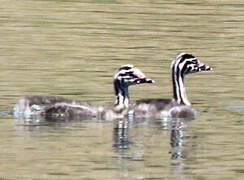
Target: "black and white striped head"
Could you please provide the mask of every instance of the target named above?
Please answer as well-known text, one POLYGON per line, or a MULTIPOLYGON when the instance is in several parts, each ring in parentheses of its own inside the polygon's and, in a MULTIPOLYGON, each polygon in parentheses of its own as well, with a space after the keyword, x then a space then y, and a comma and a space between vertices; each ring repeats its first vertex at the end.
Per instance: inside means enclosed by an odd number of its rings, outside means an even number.
POLYGON ((172 63, 171 68, 174 72, 180 72, 182 76, 183 76, 190 73, 194 73, 202 71, 208 71, 213 69, 211 67, 206 65, 202 63, 194 56, 190 54, 184 53, 180 53, 172 63))
POLYGON ((122 65, 117 71, 114 76, 114 81, 118 83, 122 86, 127 87, 131 85, 145 83, 153 83, 155 82, 151 79, 147 78, 143 72, 141 70, 134 66, 129 64, 125 64, 127 65, 122 65))

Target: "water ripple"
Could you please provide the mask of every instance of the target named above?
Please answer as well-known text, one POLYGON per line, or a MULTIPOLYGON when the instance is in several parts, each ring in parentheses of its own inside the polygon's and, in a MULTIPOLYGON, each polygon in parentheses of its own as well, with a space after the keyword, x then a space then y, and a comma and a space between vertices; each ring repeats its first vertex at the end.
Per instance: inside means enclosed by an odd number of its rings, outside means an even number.
POLYGON ((229 105, 231 106, 226 106, 227 108, 238 109, 244 109, 244 106, 242 105, 229 105))

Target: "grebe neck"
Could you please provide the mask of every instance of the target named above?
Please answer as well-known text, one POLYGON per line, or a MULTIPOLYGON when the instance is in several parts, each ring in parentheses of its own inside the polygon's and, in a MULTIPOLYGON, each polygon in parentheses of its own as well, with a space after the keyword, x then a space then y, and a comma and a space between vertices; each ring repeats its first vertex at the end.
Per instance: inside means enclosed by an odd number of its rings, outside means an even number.
POLYGON ((184 85, 184 76, 185 74, 183 66, 181 66, 180 61, 177 61, 173 64, 172 68, 172 72, 173 90, 173 99, 179 104, 186 105, 190 106, 191 104, 187 97, 186 92, 184 85))
POLYGON ((124 86, 119 82, 121 81, 115 80, 114 81, 115 97, 114 110, 117 112, 127 109, 128 109, 130 101, 129 99, 128 86, 124 86))

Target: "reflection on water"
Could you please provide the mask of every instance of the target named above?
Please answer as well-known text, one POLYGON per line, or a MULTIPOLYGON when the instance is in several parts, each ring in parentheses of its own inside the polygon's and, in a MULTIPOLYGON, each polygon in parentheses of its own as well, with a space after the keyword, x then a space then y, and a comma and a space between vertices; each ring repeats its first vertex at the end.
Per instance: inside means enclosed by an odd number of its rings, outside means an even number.
POLYGON ((124 120, 116 120, 115 122, 114 133, 113 131, 114 137, 114 147, 118 148, 119 149, 128 149, 131 142, 129 140, 129 123, 127 119, 122 119, 124 120))
POLYGON ((179 2, 146 0, 136 1, 129 0, 85 1, 68 1, 40 0, 18 1, 14 0, 1 2, 0 27, 0 98, 0 140, 0 179, 127 179, 243 179, 243 151, 244 147, 243 114, 243 61, 244 8, 242 0, 209 1, 198 1, 184 0, 179 2), (87 101, 95 105, 105 105, 113 102, 112 76, 117 67, 123 64, 134 64, 156 81, 155 85, 144 85, 130 88, 131 99, 150 98, 170 98, 172 94, 172 87, 169 69, 171 61, 180 51, 195 54, 199 59, 213 67, 213 72, 189 75, 185 81, 188 97, 199 114, 194 121, 149 120, 145 119, 116 121, 112 122, 87 119, 82 120, 78 119, 72 120, 63 119, 46 121, 38 118, 31 120, 17 122, 3 111, 8 110, 21 98, 26 95, 52 95, 87 101))
MULTIPOLYGON (((158 128, 158 133, 169 132, 169 141, 170 149, 160 149, 160 151, 164 151, 164 153, 168 154, 167 162, 170 158, 171 160, 169 163, 169 171, 172 177, 179 178, 178 176, 181 176, 180 180, 185 178, 184 174, 184 170, 187 165, 183 162, 190 158, 187 156, 194 152, 194 146, 189 148, 185 144, 188 139, 198 139, 194 134, 189 134, 185 135, 185 129, 192 121, 180 119, 163 120, 165 121, 162 124, 162 120, 152 119, 148 119, 145 121, 151 121, 146 123, 144 121, 143 126, 140 121, 140 124, 145 128, 149 128, 153 125, 157 130, 158 128)), ((132 137, 129 132, 135 130, 135 124, 132 122, 129 123, 127 120, 122 120, 115 123, 114 132, 114 145, 117 154, 116 157, 118 160, 118 165, 121 170, 124 174, 124 178, 128 178, 130 174, 130 167, 129 162, 138 161, 147 161, 148 156, 147 152, 142 151, 142 149, 138 151, 131 152, 131 148, 132 149, 136 148, 133 146, 140 146, 140 139, 138 142, 138 138, 132 137), (132 140, 135 138, 136 140, 132 140)), ((157 145, 155 142, 154 146, 159 146, 167 139, 160 138, 161 136, 157 134, 159 141, 157 145)), ((164 161, 159 164, 152 165, 152 167, 164 167, 164 161)), ((144 142, 141 148, 147 149, 147 142, 144 142)), ((153 134, 148 134, 146 135, 144 131, 142 136, 153 136, 153 134)), ((149 154, 153 153, 149 147, 149 154)), ((147 178, 142 175, 141 178, 147 178)))
POLYGON ((174 159, 184 158, 183 149, 184 134, 183 129, 183 121, 178 120, 174 122, 173 121, 171 128, 170 142, 172 149, 171 154, 171 158, 174 159))
MULTIPOLYGON (((152 121, 152 122, 157 124, 158 128, 162 128, 164 130, 170 131, 170 141, 171 149, 169 153, 171 154, 171 158, 172 160, 177 159, 185 159, 186 157, 183 151, 184 149, 184 139, 187 137, 184 137, 184 129, 185 123, 189 123, 190 121, 186 119, 187 120, 181 119, 165 119, 164 121, 164 125, 160 127, 161 121, 163 120, 151 119, 147 119, 147 121, 152 121)), ((130 128, 129 127, 129 123, 127 119, 122 119, 124 120, 119 120, 115 122, 114 133, 114 147, 115 147, 119 150, 128 149, 133 142, 130 139, 129 132, 130 128)))

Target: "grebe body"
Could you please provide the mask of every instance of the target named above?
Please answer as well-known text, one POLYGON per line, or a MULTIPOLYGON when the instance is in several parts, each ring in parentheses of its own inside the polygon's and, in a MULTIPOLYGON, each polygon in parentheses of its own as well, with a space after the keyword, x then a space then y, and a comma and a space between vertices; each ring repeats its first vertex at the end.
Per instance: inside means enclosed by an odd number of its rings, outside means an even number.
POLYGON ((171 70, 173 89, 173 99, 145 99, 137 100, 134 104, 132 110, 133 114, 138 117, 146 117, 146 118, 150 117, 163 118, 167 117, 174 118, 194 118, 198 112, 192 108, 191 104, 186 95, 186 91, 184 85, 184 79, 185 75, 202 71, 207 71, 212 70, 212 68, 202 63, 194 56, 190 54, 184 53, 180 53, 172 62, 171 66, 171 70))
POLYGON ((153 83, 154 81, 146 77, 142 71, 136 67, 132 65, 123 65, 118 69, 114 75, 114 79, 115 101, 114 105, 101 107, 94 106, 86 102, 67 99, 65 98, 53 96, 28 96, 23 98, 19 100, 12 110, 12 114, 17 118, 25 118, 27 119, 33 117, 50 117, 54 118, 59 117, 74 118, 87 118, 85 117, 104 119, 110 119, 123 118, 127 116, 129 108, 130 102, 129 94, 128 90, 129 86, 137 84, 149 83, 153 83))

